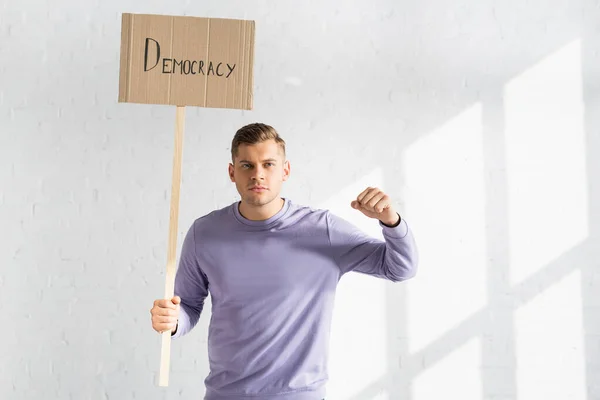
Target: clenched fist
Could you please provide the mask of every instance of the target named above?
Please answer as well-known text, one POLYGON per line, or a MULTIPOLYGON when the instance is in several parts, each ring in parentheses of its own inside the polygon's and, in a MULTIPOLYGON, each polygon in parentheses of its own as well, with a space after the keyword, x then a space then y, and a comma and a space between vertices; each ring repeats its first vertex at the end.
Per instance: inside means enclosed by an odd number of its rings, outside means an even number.
POLYGON ((378 219, 384 224, 390 226, 394 226, 400 222, 400 216, 394 209, 392 205, 389 196, 378 188, 371 187, 367 187, 364 191, 359 194, 355 200, 351 202, 351 207, 360 211, 369 218, 378 219))
POLYGON ((172 334, 176 331, 180 308, 180 304, 181 300, 179 296, 175 296, 171 299, 158 299, 154 301, 154 305, 150 311, 152 318, 152 328, 158 332, 162 333, 170 330, 172 334))

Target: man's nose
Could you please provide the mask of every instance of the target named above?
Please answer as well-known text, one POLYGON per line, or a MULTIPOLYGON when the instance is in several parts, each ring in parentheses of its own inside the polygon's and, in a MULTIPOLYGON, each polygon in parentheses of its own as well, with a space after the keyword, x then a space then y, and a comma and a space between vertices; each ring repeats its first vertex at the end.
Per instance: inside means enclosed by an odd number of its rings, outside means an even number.
POLYGON ((255 170, 255 172, 252 177, 253 180, 263 180, 264 178, 264 171, 261 167, 257 167, 255 170))

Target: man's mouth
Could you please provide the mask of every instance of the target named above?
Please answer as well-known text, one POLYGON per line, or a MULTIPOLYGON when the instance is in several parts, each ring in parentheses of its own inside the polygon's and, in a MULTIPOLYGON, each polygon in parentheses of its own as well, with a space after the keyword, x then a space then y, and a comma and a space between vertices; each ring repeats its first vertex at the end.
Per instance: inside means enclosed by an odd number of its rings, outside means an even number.
POLYGON ((260 192, 268 190, 266 187, 262 186, 254 186, 250 188, 250 190, 256 192, 260 192))

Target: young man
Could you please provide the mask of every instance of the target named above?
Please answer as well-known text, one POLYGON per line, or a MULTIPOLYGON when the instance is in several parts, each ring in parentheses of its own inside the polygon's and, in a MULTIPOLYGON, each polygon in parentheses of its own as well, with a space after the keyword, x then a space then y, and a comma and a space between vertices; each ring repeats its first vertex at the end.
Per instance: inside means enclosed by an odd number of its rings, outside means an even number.
POLYGON ((212 302, 212 316, 209 327, 208 348, 210 373, 206 379, 206 400, 321 400, 325 395, 330 327, 336 287, 344 273, 355 271, 396 282, 407 280, 415 275, 417 267, 417 252, 413 237, 406 223, 394 209, 388 196, 377 188, 366 188, 349 206, 380 222, 385 242, 368 236, 349 223, 327 211, 297 205, 279 195, 281 187, 290 175, 290 164, 285 155, 285 143, 271 126, 260 124, 252 124, 241 128, 233 138, 229 174, 241 197, 241 201, 197 219, 185 237, 175 281, 175 297, 169 300, 156 300, 151 311, 153 328, 159 332, 171 330, 174 339, 183 336, 196 325, 209 292, 212 302))

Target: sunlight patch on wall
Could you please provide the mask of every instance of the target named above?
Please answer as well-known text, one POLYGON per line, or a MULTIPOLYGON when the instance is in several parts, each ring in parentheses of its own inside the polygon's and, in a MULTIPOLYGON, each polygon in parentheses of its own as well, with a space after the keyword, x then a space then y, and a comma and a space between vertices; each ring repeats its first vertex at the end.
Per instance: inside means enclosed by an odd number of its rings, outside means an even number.
POLYGON ((420 263, 418 277, 407 285, 409 304, 408 330, 409 334, 409 351, 414 352, 422 349, 468 317, 484 307, 487 293, 486 268, 485 192, 481 105, 477 103, 408 148, 405 157, 407 179, 406 200, 407 221, 413 228, 419 249, 420 263))
POLYGON ((413 395, 412 400, 450 399, 471 400, 481 400, 482 396, 481 355, 481 339, 473 338, 462 346, 456 349, 441 361, 417 376, 412 389, 413 395))
POLYGON ((585 135, 583 120, 584 106, 582 94, 581 43, 577 40, 564 47, 508 83, 505 88, 506 146, 508 191, 510 263, 510 285, 518 284, 541 269, 553 260, 583 241, 588 235, 588 218, 585 135))
POLYGON ((582 309, 581 271, 576 270, 554 285, 542 292, 530 302, 517 310, 515 319, 517 374, 517 394, 519 399, 570 400, 586 400, 585 358, 583 338, 584 331, 582 309))

